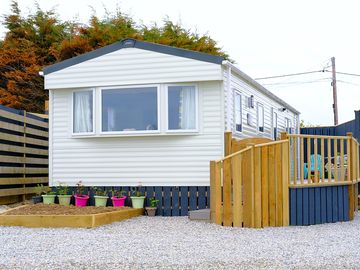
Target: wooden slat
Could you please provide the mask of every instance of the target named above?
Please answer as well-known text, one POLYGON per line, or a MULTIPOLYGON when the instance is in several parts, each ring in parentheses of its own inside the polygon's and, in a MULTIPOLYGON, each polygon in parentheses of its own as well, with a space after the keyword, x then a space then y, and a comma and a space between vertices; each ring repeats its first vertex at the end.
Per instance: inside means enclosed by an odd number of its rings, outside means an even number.
POLYGON ((0 162, 7 163, 23 163, 25 162, 25 158, 24 157, 8 156, 4 156, 0 155, 0 162))
POLYGON ((19 153, 33 154, 44 155, 48 155, 48 150, 42 149, 31 148, 27 147, 25 148, 20 146, 8 145, 4 144, 0 144, 0 151, 14 152, 19 153))
MULTIPOLYGON (((1 110, 1 116, 6 118, 11 119, 22 122, 24 122, 24 117, 25 116, 16 114, 3 110, 1 110)), ((48 127, 48 123, 28 117, 25 117, 25 119, 26 123, 42 127, 46 128, 48 127)))
POLYGON ((230 132, 225 132, 224 137, 225 135, 224 142, 224 147, 225 147, 224 151, 225 157, 231 154, 232 152, 232 133, 230 132))
POLYGON ((321 172, 322 176, 321 178, 321 182, 324 182, 325 180, 325 157, 324 142, 324 138, 319 139, 321 140, 320 145, 321 143, 321 172))
MULTIPOLYGON (((300 138, 300 176, 301 184, 304 184, 304 138, 300 138)), ((293 183, 296 184, 298 183, 293 183)))
POLYGON ((323 138, 326 139, 328 138, 333 139, 337 138, 338 139, 347 139, 347 137, 345 136, 332 136, 320 135, 316 135, 300 134, 288 134, 288 137, 292 137, 307 138, 313 138, 311 139, 315 138, 319 139, 323 138))
POLYGON ((222 163, 220 162, 216 162, 215 165, 215 210, 215 220, 216 224, 221 225, 222 223, 222 197, 221 178, 221 169, 222 163))
POLYGON ((289 226, 289 189, 288 185, 290 176, 289 167, 290 160, 289 155, 289 144, 284 143, 282 146, 282 155, 281 153, 282 161, 282 195, 283 193, 282 205, 283 215, 282 226, 289 226))
POLYGON ((33 187, 26 187, 24 188, 18 188, 4 189, 0 189, 0 197, 9 196, 17 195, 30 194, 35 193, 35 188, 33 187))
POLYGON ((352 181, 343 181, 341 182, 332 182, 314 183, 308 183, 301 185, 302 184, 294 185, 289 185, 290 188, 296 188, 313 187, 319 187, 334 186, 338 186, 351 185, 352 183, 352 181))
MULTIPOLYGON (((15 131, 24 133, 25 131, 25 130, 24 126, 22 126, 6 122, 4 122, 0 121, 0 128, 6 129, 10 131, 15 131)), ((46 131, 41 130, 28 127, 26 127, 26 134, 30 134, 44 137, 48 137, 48 132, 46 131)))
POLYGON ((268 195, 269 197, 268 180, 268 173, 269 175, 268 168, 268 148, 269 147, 265 146, 261 148, 261 176, 262 192, 261 190, 262 197, 262 201, 261 199, 262 205, 262 226, 265 227, 269 226, 269 208, 268 203, 269 205, 269 200, 268 195))
MULTIPOLYGON (((275 156, 279 158, 275 158, 276 176, 276 180, 275 178, 276 184, 276 226, 282 226, 283 218, 283 208, 282 210, 283 202, 283 192, 282 185, 283 181, 282 174, 282 156, 281 158, 282 152, 282 144, 277 144, 275 150, 275 156)), ((288 166, 288 164, 285 165, 288 166)))
POLYGON ((275 146, 269 146, 269 168, 268 166, 269 174, 269 183, 268 181, 269 189, 269 226, 275 226, 276 224, 276 185, 275 164, 275 159, 276 161, 275 154, 275 146))
POLYGON ((294 156, 293 155, 294 167, 294 182, 297 182, 298 178, 297 160, 297 138, 292 138, 293 142, 293 146, 294 150, 293 152, 294 156))
POLYGON ((262 226, 261 220, 262 214, 262 209, 261 211, 262 206, 261 201, 262 196, 261 195, 261 165, 262 167, 261 160, 261 148, 255 148, 254 151, 254 227, 257 228, 261 228, 262 226))
POLYGON ((344 140, 342 139, 340 139, 340 181, 344 181, 345 179, 345 177, 344 172, 345 174, 344 165, 344 140))
POLYGON ((331 159, 331 140, 329 139, 327 139, 327 146, 328 162, 328 182, 330 182, 332 178, 331 159))
POLYGON ((253 186, 254 182, 253 155, 253 147, 251 147, 250 150, 243 153, 242 161, 242 165, 243 171, 242 169, 243 187, 243 220, 244 226, 249 228, 253 227, 254 202, 254 191, 253 186))
POLYGON ((38 139, 21 136, 15 135, 14 134, 0 133, 0 140, 5 140, 14 142, 32 144, 42 146, 48 146, 48 141, 44 140, 40 140, 38 139))
POLYGON ((313 143, 314 147, 314 174, 315 182, 317 183, 319 178, 318 163, 318 141, 315 137, 314 141, 314 145, 313 143))
POLYGON ((8 185, 25 184, 31 184, 44 183, 48 183, 48 177, 28 177, 26 178, 0 178, 0 185, 8 185))
POLYGON ((337 141, 339 140, 335 139, 334 140, 334 164, 335 168, 334 170, 335 174, 334 179, 335 177, 335 181, 339 181, 338 174, 338 167, 337 160, 338 162, 337 157, 338 157, 337 153, 338 145, 337 141))
POLYGON ((241 161, 242 156, 241 155, 237 155, 232 158, 232 167, 233 189, 233 226, 236 227, 242 227, 243 220, 242 217, 243 213, 242 200, 242 178, 241 167, 242 159, 241 161))
POLYGON ((229 158, 230 159, 225 159, 223 162, 223 214, 223 225, 226 226, 232 226, 232 202, 231 193, 232 189, 231 184, 231 159, 229 158))
POLYGON ((5 174, 47 174, 48 172, 48 168, 33 168, 25 167, 27 168, 21 167, 0 167, 0 173, 5 174))
POLYGON ((310 156, 311 158, 311 137, 307 137, 307 168, 308 176, 307 174, 308 183, 312 182, 311 181, 311 164, 310 160, 311 162, 310 156))
POLYGON ((216 177, 216 169, 215 171, 216 162, 214 161, 210 161, 210 218, 212 223, 215 223, 216 219, 215 220, 216 202, 216 196, 220 196, 220 194, 216 194, 216 185, 215 181, 216 177))

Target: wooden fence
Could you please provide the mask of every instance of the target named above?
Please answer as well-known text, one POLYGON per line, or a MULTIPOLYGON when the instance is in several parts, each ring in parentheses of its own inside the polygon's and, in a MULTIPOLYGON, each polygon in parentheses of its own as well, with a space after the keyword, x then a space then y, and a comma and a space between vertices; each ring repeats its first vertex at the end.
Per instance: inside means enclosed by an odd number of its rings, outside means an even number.
POLYGON ((219 225, 241 227, 253 227, 257 228, 269 226, 287 226, 289 223, 289 191, 288 187, 289 177, 289 140, 281 140, 274 142, 270 142, 256 145, 252 144, 241 150, 227 156, 222 160, 210 162, 211 221, 219 225))
POLYGON ((40 116, 22 111, 0 106, 0 204, 10 203, 25 199, 26 195, 34 193, 34 187, 39 183, 48 183, 48 119, 40 116))

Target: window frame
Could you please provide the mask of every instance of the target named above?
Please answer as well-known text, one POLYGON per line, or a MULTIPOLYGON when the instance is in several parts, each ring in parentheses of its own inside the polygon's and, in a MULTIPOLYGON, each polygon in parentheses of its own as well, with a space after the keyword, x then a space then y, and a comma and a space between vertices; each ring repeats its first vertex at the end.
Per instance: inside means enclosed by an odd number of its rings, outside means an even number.
POLYGON ((272 137, 275 141, 276 140, 278 133, 278 113, 274 110, 276 109, 272 108, 272 125, 271 123, 272 129, 272 137), (274 120, 276 120, 275 122, 275 126, 274 124, 274 120), (275 135, 275 131, 274 133, 275 129, 276 129, 276 133, 275 135))
POLYGON ((165 109, 164 107, 165 113, 165 133, 172 134, 177 133, 181 134, 192 133, 199 133, 199 94, 198 85, 194 83, 176 83, 174 84, 164 84, 164 97, 165 109), (168 99, 168 95, 169 87, 171 87, 172 86, 193 86, 195 89, 195 122, 196 128, 194 129, 169 129, 169 116, 168 105, 169 107, 168 99))
POLYGON ((86 89, 81 89, 73 90, 71 93, 71 135, 74 137, 81 137, 92 136, 96 134, 96 107, 95 109, 96 103, 96 96, 95 89, 93 88, 84 88, 86 89), (92 105, 92 132, 74 132, 74 116, 75 118, 74 109, 74 99, 75 93, 79 93, 77 92, 91 92, 93 100, 92 105))
POLYGON ((265 133, 265 108, 263 104, 259 102, 257 102, 257 133, 261 133, 261 134, 265 133), (260 129, 259 123, 260 123, 259 113, 259 107, 262 107, 262 113, 263 125, 263 129, 261 132, 260 129))
POLYGON ((160 128, 161 118, 160 120, 161 114, 160 85, 158 84, 151 84, 147 85, 126 85, 118 86, 100 87, 99 90, 99 113, 98 117, 100 118, 99 121, 99 134, 102 135, 137 135, 156 134, 160 134, 161 132, 161 126, 160 128), (146 130, 124 131, 103 131, 102 126, 102 95, 103 91, 110 90, 117 90, 121 91, 122 89, 137 88, 153 88, 151 87, 156 87, 157 91, 156 90, 157 96, 157 130, 146 130))
POLYGON ((286 117, 285 119, 286 125, 285 131, 289 134, 293 134, 291 132, 292 127, 292 123, 291 119, 286 117))
POLYGON ((243 118, 242 120, 243 113, 242 94, 238 89, 234 89, 234 94, 233 98, 234 102, 234 133, 237 134, 242 134, 243 132, 243 118), (236 95, 239 95, 240 99, 240 119, 241 131, 238 131, 236 128, 237 123, 236 122, 236 95))

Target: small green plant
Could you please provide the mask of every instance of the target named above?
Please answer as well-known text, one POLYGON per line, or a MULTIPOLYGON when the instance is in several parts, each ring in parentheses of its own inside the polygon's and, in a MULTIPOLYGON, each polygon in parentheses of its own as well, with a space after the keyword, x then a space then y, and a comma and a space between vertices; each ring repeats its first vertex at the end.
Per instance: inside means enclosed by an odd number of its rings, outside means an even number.
POLYGON ((44 194, 49 194, 47 193, 51 192, 51 188, 47 186, 45 186, 42 184, 37 184, 36 188, 35 186, 35 191, 36 195, 40 196, 44 194))
POLYGON ((57 186, 57 191, 59 195, 68 195, 69 191, 69 187, 66 185, 59 184, 58 188, 57 186))
POLYGON ((112 191, 112 196, 118 198, 123 198, 125 193, 125 191, 121 190, 112 190, 111 193, 112 191))
POLYGON ((104 188, 94 187, 93 190, 95 196, 108 196, 108 192, 106 188, 102 189, 104 188))
POLYGON ((152 207, 156 208, 159 201, 160 200, 156 200, 153 196, 151 199, 150 197, 150 207, 152 207))
POLYGON ((86 195, 84 194, 85 192, 85 188, 81 180, 77 182, 76 187, 76 194, 79 195, 86 195))

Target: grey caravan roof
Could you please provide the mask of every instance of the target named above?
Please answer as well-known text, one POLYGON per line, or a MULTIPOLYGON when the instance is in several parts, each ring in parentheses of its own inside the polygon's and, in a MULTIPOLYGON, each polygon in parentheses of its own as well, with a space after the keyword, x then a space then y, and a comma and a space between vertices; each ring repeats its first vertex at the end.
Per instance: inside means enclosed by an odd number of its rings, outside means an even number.
POLYGON ((71 58, 44 68, 43 72, 45 76, 46 75, 66 68, 100 56, 119 50, 125 48, 137 48, 156 52, 166 54, 182 57, 193 59, 197 60, 221 65, 225 58, 220 56, 216 56, 208 54, 184 49, 163 45, 127 38, 115 43, 78 56, 71 58))

